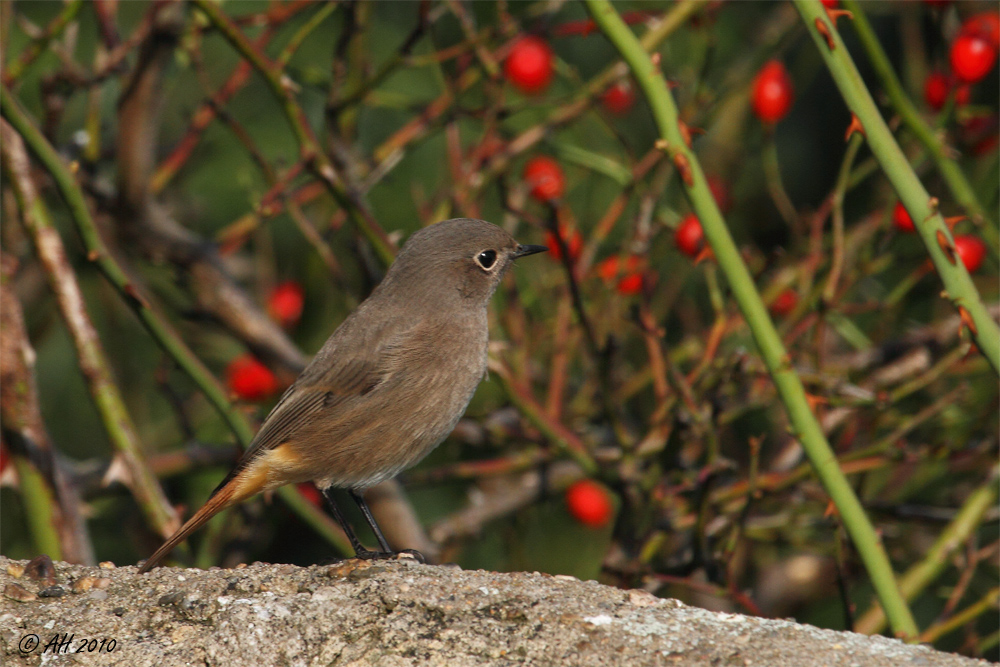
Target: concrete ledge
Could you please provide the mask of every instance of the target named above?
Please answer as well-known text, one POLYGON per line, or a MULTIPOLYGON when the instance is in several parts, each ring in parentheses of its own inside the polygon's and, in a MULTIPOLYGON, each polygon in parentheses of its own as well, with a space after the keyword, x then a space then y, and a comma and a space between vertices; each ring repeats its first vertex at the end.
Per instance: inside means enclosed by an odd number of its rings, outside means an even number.
POLYGON ((259 563, 233 570, 160 568, 141 577, 134 566, 98 568, 55 563, 54 580, 20 574, 27 562, 0 558, 0 663, 9 667, 50 663, 57 643, 73 654, 58 658, 57 664, 157 667, 208 665, 215 667, 365 665, 601 665, 651 666, 655 665, 878 666, 961 666, 989 664, 881 637, 823 630, 791 622, 709 612, 639 591, 625 591, 590 582, 535 573, 494 573, 400 561, 368 563, 354 560, 307 568, 259 563))

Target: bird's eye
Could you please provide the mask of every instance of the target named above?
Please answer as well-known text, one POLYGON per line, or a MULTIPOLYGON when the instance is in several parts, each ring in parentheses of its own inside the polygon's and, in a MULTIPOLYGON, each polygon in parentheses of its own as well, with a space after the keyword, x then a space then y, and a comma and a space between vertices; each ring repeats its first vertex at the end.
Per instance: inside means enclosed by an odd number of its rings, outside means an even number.
POLYGON ((492 250, 484 250, 477 255, 476 258, 477 263, 485 270, 490 270, 495 265, 497 257, 496 251, 492 250))

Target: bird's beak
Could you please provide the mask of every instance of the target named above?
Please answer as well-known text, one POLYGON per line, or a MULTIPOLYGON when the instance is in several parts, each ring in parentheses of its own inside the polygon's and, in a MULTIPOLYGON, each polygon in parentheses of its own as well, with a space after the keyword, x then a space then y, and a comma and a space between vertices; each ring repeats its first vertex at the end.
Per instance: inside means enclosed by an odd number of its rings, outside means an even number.
POLYGON ((514 259, 546 251, 548 250, 547 246, 541 245, 518 245, 513 255, 514 259))

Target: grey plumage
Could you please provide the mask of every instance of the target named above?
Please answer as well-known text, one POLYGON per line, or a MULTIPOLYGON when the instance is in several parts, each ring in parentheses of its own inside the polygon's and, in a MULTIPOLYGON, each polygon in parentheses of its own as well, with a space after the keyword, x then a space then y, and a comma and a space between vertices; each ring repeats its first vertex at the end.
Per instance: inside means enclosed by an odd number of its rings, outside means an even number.
MULTIPOLYGON (((441 222, 413 233, 377 288, 335 331, 291 387, 280 398, 239 463, 213 493, 208 502, 140 568, 146 572, 183 539, 219 511, 254 494, 292 483, 313 481, 322 489, 333 487, 350 489, 369 518, 360 494, 369 487, 417 463, 449 434, 466 408, 486 370, 488 338, 487 305, 507 269, 518 257, 545 250, 544 246, 522 246, 501 228, 482 220, 457 219, 441 222)), ((362 549, 334 505, 335 517, 343 524, 360 556, 362 549)), ((384 539, 372 520, 372 527, 386 551, 384 539)))

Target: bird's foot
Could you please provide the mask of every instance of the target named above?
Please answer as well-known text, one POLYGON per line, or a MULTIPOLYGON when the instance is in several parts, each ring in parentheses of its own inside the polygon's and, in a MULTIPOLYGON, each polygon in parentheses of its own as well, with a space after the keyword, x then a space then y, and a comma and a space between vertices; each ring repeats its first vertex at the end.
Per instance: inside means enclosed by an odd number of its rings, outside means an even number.
POLYGON ((356 551, 355 557, 364 560, 412 559, 423 564, 427 562, 425 558, 418 550, 409 549, 398 551, 374 551, 366 549, 361 549, 356 551))

